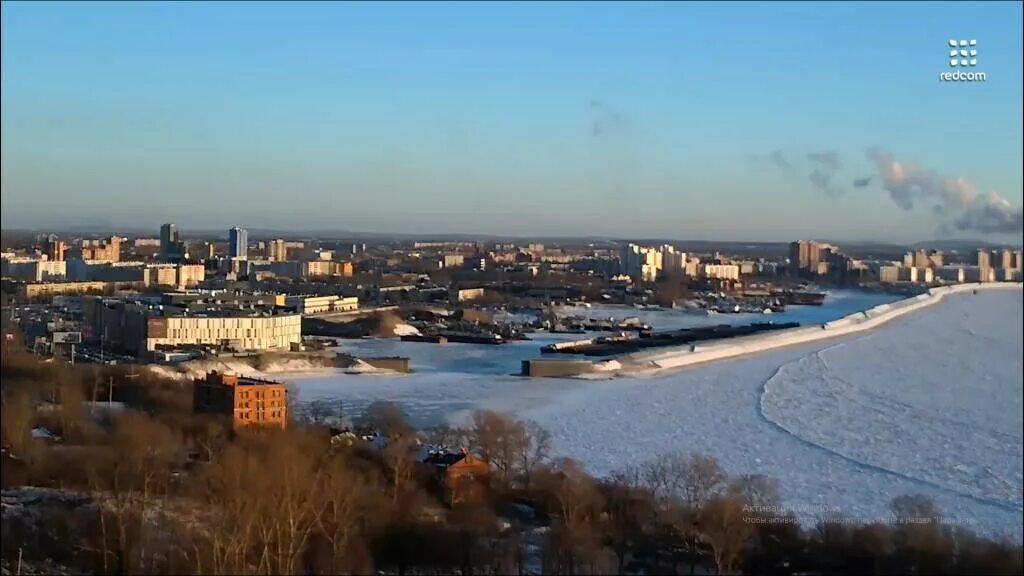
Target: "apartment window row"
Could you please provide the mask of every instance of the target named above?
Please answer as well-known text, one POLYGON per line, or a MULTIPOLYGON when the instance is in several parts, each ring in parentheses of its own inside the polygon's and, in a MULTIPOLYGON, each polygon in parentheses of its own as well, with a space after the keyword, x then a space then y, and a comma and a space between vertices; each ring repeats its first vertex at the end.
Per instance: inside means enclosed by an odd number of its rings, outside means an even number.
POLYGON ((263 411, 263 410, 256 411, 255 417, 252 410, 247 410, 245 411, 239 412, 239 419, 249 421, 253 420, 258 421, 264 421, 268 419, 279 419, 284 417, 284 411, 282 410, 263 411))
MULTIPOLYGON (((257 409, 261 409, 266 406, 273 408, 284 407, 285 405, 284 401, 272 400, 264 402, 263 400, 256 400, 255 403, 257 409)), ((254 401, 244 401, 239 403, 239 407, 244 409, 248 409, 253 407, 254 401)))
POLYGON ((243 399, 253 397, 259 398, 268 397, 274 397, 279 398, 285 396, 285 391, 281 389, 263 390, 243 390, 245 389, 239 391, 239 397, 243 399))

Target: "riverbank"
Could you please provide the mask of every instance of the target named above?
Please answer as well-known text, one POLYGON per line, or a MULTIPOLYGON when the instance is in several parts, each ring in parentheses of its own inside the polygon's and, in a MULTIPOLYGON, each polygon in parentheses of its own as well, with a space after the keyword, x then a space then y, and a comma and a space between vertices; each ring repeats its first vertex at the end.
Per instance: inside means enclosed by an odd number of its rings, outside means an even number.
POLYGON ((296 374, 321 372, 350 367, 353 360, 347 356, 340 355, 332 351, 312 351, 310 352, 268 352, 245 356, 228 356, 188 361, 172 365, 153 364, 146 366, 149 371, 174 379, 191 379, 201 377, 210 371, 227 372, 234 372, 244 376, 257 377, 279 374, 296 374))
POLYGON ((899 317, 939 302, 947 295, 981 290, 1012 289, 1021 290, 1021 283, 987 283, 983 284, 962 284, 933 288, 926 293, 887 304, 883 304, 818 325, 802 327, 708 343, 682 346, 667 351, 639 352, 618 358, 623 367, 615 375, 628 376, 670 369, 677 369, 698 364, 757 353, 777 348, 813 342, 873 329, 899 317))

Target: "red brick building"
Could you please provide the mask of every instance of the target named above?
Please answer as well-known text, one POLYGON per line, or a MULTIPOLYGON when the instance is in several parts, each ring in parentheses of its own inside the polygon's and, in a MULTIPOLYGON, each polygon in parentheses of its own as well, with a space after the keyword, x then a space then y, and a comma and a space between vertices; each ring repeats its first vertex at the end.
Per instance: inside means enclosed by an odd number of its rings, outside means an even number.
POLYGON ((231 372, 220 373, 213 371, 208 373, 204 379, 195 379, 193 393, 194 412, 199 413, 219 414, 231 417, 235 429, 253 425, 269 426, 284 429, 287 421, 287 389, 284 383, 240 376, 231 372))

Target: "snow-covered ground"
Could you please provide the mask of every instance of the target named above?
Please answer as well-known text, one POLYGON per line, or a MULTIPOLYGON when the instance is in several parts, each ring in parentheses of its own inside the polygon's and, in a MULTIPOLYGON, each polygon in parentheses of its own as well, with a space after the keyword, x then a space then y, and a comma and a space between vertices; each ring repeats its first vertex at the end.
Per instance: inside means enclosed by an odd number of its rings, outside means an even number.
MULTIPOLYGON (((414 375, 366 378, 336 374, 293 378, 301 399, 332 395, 356 408, 377 399, 403 403, 418 424, 459 420, 477 406, 506 410, 536 421, 551 431, 556 453, 578 459, 594 474, 605 474, 631 464, 641 464, 673 452, 700 452, 714 456, 732 473, 764 474, 779 479, 786 504, 808 520, 825 510, 863 519, 887 518, 889 501, 900 494, 919 493, 933 496, 950 521, 962 523, 986 533, 1022 538, 1022 469, 1024 428, 1022 396, 1022 293, 1019 288, 947 296, 942 302, 898 318, 872 331, 644 377, 601 379, 528 379, 512 376, 518 360, 555 336, 497 347, 408 343, 383 344, 394 352, 413 351, 414 375)), ((346 346, 380 352, 381 341, 361 341, 346 346)), ((857 303, 865 309, 880 302, 857 303)))

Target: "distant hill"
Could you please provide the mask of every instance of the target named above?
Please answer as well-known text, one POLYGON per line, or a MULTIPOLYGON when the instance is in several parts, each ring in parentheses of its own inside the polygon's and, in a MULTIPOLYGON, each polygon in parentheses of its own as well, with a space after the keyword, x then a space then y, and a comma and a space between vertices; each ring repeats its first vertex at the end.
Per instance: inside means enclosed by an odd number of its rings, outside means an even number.
POLYGON ((974 239, 944 239, 913 243, 910 247, 916 249, 939 249, 949 251, 971 251, 979 249, 989 249, 1010 247, 1020 249, 1022 244, 1018 243, 996 243, 989 241, 974 239))

